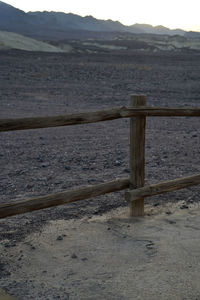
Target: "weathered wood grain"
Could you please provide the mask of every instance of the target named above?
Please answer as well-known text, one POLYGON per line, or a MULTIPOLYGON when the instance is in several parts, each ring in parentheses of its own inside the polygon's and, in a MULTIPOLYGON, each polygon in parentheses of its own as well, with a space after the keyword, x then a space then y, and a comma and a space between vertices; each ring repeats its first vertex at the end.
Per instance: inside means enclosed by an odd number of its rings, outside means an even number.
POLYGON ((11 202, 13 203, 4 204, 0 205, 0 218, 4 218, 6 217, 24 213, 42 209, 50 207, 55 206, 61 205, 85 199, 91 198, 108 193, 122 190, 128 188, 130 183, 129 178, 123 178, 121 179, 117 179, 109 182, 96 185, 92 186, 88 186, 82 187, 64 192, 39 197, 21 201, 11 202))
POLYGON ((139 197, 147 197, 156 195, 168 192, 170 192, 196 185, 200 184, 200 174, 196 175, 175 179, 170 181, 168 181, 143 187, 128 191, 125 194, 125 199, 129 202, 136 200, 139 197))
POLYGON ((119 107, 108 109, 90 112, 75 113, 66 115, 51 116, 43 117, 20 118, 12 119, 0 119, 0 132, 7 131, 32 129, 54 127, 63 126, 84 124, 112 120, 120 118, 127 118, 137 116, 155 116, 162 117, 181 116, 200 117, 200 108, 176 108, 146 107, 140 106, 138 107, 119 107))
MULTIPOLYGON (((146 116, 138 116, 130 118, 130 189, 138 188, 144 186, 145 170, 145 134, 146 116)), ((140 216, 144 215, 144 199, 140 197, 135 201, 130 203, 130 216, 140 216)), ((131 106, 144 106, 146 103, 146 97, 142 95, 131 95, 131 106)))

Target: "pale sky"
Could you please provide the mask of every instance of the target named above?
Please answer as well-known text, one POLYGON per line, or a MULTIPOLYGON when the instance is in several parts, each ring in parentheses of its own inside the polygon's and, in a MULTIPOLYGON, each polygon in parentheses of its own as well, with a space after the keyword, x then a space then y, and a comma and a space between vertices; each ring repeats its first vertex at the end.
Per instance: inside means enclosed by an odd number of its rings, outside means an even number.
POLYGON ((154 26, 161 25, 168 27, 172 29, 179 28, 186 30, 191 30, 200 31, 200 0, 125 0, 70 0, 72 1, 64 0, 57 0, 53 1, 49 0, 36 0, 32 1, 28 0, 5 0, 6 3, 14 6, 25 11, 60 11, 68 13, 69 12, 83 16, 90 15, 99 19, 108 19, 117 20, 126 25, 131 25, 137 23, 143 23, 150 24, 154 26))

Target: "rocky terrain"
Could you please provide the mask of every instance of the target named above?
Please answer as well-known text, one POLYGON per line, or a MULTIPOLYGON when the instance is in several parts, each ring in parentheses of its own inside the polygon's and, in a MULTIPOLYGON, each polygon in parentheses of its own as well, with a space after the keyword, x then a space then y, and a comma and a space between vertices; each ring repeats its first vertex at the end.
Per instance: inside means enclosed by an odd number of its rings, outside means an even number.
MULTIPOLYGON (((95 53, 48 53, 11 50, 0 52, 0 81, 1 85, 0 94, 0 118, 10 118, 66 114, 72 112, 93 110, 129 104, 130 94, 134 93, 147 95, 148 105, 159 106, 199 106, 200 94, 200 55, 198 51, 163 52, 143 51, 127 51, 125 55, 119 50, 95 53)), ((116 178, 129 176, 129 121, 125 119, 86 125, 24 131, 7 132, 0 133, 0 202, 3 203, 66 190, 73 187, 90 184, 95 184, 116 178)), ((147 123, 146 146, 146 183, 154 183, 183 176, 188 176, 200 172, 199 118, 188 118, 148 118, 147 123)), ((14 247, 30 233, 37 232, 48 222, 54 220, 76 219, 85 216, 89 217, 103 213, 117 207, 126 206, 123 191, 69 205, 62 206, 31 213, 0 220, 0 238, 2 247, 14 247)), ((145 200, 153 205, 160 206, 166 202, 176 202, 180 200, 184 202, 185 207, 199 201, 199 186, 145 200)), ((5 261, 0 261, 0 276, 5 279, 10 277, 5 261)))
POLYGON ((70 39, 66 40, 54 41, 51 43, 62 49, 70 45, 73 52, 77 52, 96 53, 105 53, 115 51, 120 51, 125 55, 130 54, 130 52, 138 51, 147 52, 151 51, 156 52, 167 51, 178 52, 192 50, 200 51, 200 38, 192 39, 184 37, 178 36, 174 36, 162 35, 158 36, 148 34, 144 35, 134 35, 118 34, 115 38, 105 39, 96 39, 78 40, 70 39))

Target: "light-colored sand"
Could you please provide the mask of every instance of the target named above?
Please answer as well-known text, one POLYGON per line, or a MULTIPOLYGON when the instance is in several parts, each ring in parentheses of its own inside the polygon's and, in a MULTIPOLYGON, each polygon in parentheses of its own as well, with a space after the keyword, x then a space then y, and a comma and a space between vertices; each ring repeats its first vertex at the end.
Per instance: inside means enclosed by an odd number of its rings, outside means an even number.
POLYGON ((151 214, 142 218, 131 219, 127 216, 128 208, 116 210, 102 216, 97 216, 90 219, 53 221, 39 232, 28 236, 25 241, 20 243, 15 247, 5 248, 1 242, 0 249, 4 259, 9 263, 10 276, 2 282, 5 287, 9 285, 9 291, 19 299, 53 299, 57 299, 95 300, 150 299, 154 300, 171 299, 200 300, 200 205, 193 205, 188 209, 180 209, 180 203, 176 205, 156 208, 146 207, 146 211, 151 214))
POLYGON ((59 48, 44 42, 40 41, 18 34, 10 32, 0 31, 0 49, 9 49, 9 48, 22 50, 31 51, 53 52, 70 52, 72 48, 68 45, 67 46, 66 44, 64 49, 59 48))
POLYGON ((11 296, 7 294, 4 290, 0 289, 0 300, 14 300, 14 297, 11 296))

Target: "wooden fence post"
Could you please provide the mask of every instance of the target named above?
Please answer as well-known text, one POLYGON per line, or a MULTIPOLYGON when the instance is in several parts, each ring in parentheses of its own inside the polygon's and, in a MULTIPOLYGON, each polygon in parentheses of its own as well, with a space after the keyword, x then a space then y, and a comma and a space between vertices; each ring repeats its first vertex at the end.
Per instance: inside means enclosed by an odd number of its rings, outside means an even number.
MULTIPOLYGON (((144 186, 145 174, 145 134, 146 116, 139 116, 130 118, 130 189, 140 188, 144 186)), ((136 200, 130 202, 130 216, 144 216, 144 198, 139 198, 136 200)), ((146 106, 146 96, 142 95, 131 95, 130 103, 131 107, 134 106, 146 106)))

